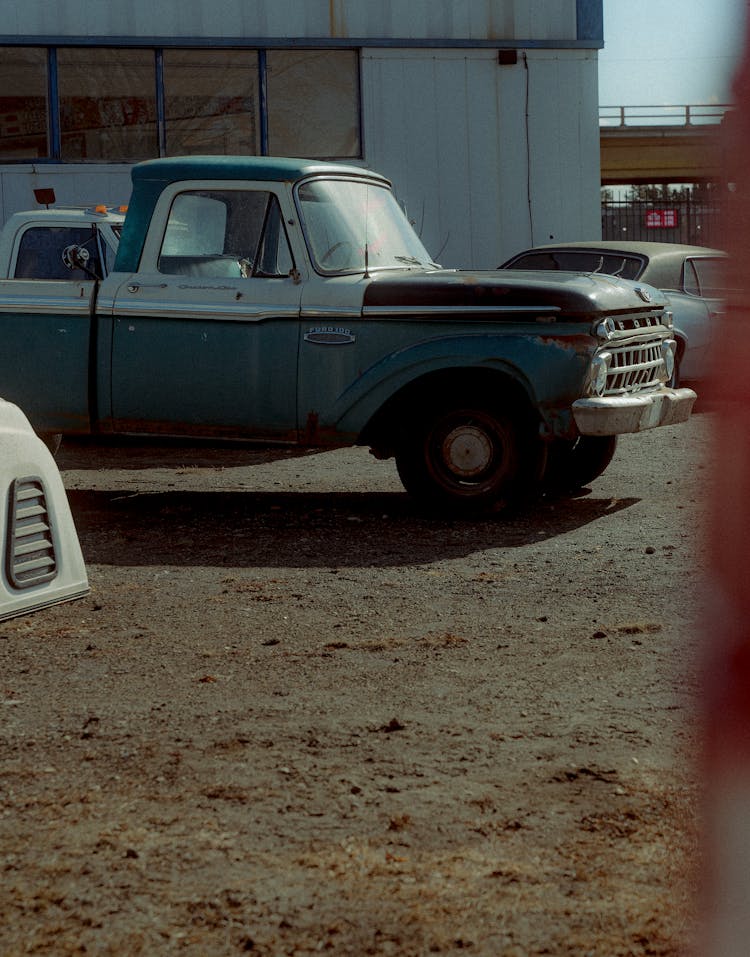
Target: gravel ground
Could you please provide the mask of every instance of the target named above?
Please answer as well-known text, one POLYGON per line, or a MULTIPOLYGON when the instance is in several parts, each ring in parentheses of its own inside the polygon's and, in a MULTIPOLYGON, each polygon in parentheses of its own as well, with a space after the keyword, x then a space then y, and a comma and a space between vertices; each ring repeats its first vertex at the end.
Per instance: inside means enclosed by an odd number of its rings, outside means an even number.
POLYGON ((624 438, 608 472, 577 498, 543 501, 521 512, 482 520, 441 520, 421 513, 402 491, 393 466, 356 449, 300 456, 229 449, 63 446, 59 458, 92 584, 89 597, 0 624, 0 954, 125 955, 428 955, 676 955, 683 953, 694 932, 699 793, 695 763, 705 520, 712 414, 708 411, 681 426, 624 438))

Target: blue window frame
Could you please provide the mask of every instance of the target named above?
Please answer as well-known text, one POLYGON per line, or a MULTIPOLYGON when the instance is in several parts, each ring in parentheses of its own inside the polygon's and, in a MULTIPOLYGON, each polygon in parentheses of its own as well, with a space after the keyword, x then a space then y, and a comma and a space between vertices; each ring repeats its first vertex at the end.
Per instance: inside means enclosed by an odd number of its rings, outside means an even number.
POLYGON ((265 155, 272 153, 321 158, 354 159, 362 157, 359 50, 351 48, 287 49, 68 45, 47 47, 22 45, 0 47, 0 118, 0 162, 131 162, 156 156, 202 153, 265 155))

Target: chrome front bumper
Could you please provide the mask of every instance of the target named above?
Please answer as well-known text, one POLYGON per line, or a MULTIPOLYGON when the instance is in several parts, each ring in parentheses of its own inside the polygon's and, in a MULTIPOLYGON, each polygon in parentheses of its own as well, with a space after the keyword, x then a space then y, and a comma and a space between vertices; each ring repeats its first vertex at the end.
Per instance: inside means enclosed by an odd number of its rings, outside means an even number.
POLYGON ((575 401, 572 406, 573 418, 581 435, 614 435, 644 431, 658 426, 678 424, 688 419, 697 396, 693 389, 683 388, 675 389, 664 387, 656 391, 642 394, 585 398, 575 401))

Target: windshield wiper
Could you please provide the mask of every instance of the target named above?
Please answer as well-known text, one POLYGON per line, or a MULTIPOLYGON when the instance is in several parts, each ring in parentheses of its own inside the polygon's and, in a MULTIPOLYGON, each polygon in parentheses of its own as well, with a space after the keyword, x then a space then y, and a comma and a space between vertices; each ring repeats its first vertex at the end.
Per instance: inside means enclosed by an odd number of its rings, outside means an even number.
POLYGON ((394 255, 394 259, 399 261, 413 265, 424 265, 421 261, 415 257, 407 255, 394 255))
POLYGON ((398 261, 417 266, 439 268, 439 265, 431 261, 424 262, 413 256, 407 255, 394 255, 393 258, 398 261))

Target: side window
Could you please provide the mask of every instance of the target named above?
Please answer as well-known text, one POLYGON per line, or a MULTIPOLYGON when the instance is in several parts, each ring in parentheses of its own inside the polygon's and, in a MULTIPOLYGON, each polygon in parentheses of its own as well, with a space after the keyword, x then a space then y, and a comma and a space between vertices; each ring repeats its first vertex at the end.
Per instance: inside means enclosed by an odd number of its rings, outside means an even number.
POLYGON ((683 288, 685 292, 695 296, 700 296, 700 287, 694 261, 689 259, 685 261, 684 270, 683 288))
POLYGON ((63 261, 63 253, 71 245, 83 246, 89 254, 88 269, 98 277, 102 275, 96 231, 94 227, 29 227, 22 235, 14 272, 14 278, 25 279, 69 280, 85 280, 93 277, 82 269, 69 269, 63 261))
POLYGON ((255 276, 274 277, 281 277, 288 276, 293 269, 294 265, 281 211, 277 198, 273 195, 269 204, 254 271, 255 276))
POLYGON ((178 194, 173 201, 158 261, 159 271, 170 274, 225 278, 236 278, 288 276, 293 264, 277 199, 271 192, 257 190, 214 190, 210 191, 190 191, 178 194))
POLYGON ((685 265, 684 284, 685 291, 697 296, 712 298, 721 298, 726 295, 726 284, 724 276, 725 264, 721 259, 705 257, 686 261, 685 265))

